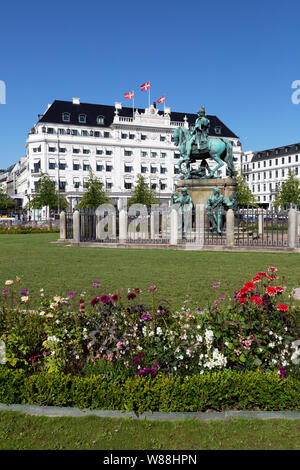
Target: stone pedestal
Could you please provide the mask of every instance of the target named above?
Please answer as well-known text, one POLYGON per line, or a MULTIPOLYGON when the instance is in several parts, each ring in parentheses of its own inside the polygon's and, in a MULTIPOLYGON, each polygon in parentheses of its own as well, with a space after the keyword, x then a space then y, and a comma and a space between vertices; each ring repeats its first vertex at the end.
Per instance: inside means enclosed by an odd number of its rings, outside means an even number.
POLYGON ((187 187, 188 193, 192 198, 195 208, 199 204, 203 204, 205 207, 209 197, 213 195, 213 188, 218 187, 221 195, 222 193, 230 203, 230 195, 236 191, 237 184, 235 180, 230 178, 214 178, 210 179, 199 179, 181 180, 177 181, 177 188, 179 189, 183 187, 187 187))

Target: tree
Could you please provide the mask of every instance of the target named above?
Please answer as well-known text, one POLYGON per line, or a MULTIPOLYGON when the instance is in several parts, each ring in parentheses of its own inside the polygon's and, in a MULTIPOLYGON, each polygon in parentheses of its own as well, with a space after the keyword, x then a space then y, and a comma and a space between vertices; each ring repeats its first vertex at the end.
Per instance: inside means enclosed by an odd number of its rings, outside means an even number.
MULTIPOLYGON (((26 206, 28 208, 41 209, 45 206, 50 210, 58 210, 58 195, 57 191, 55 187, 55 182, 46 174, 42 174, 37 186, 36 192, 31 200, 26 206)), ((66 199, 63 195, 59 194, 60 208, 62 211, 70 206, 66 199)), ((46 218, 49 218, 49 213, 48 213, 46 218)))
POLYGON ((99 205, 104 204, 109 202, 109 199, 106 194, 105 189, 103 189, 103 185, 99 179, 93 175, 91 169, 89 173, 89 178, 87 182, 84 186, 87 190, 83 195, 80 202, 77 206, 79 208, 91 208, 96 209, 99 205))
POLYGON ((237 196, 237 202, 239 206, 257 206, 257 201, 255 197, 252 193, 242 174, 239 174, 235 173, 235 179, 237 183, 237 190, 236 188, 237 196))
POLYGON ((152 204, 160 204, 156 196, 155 190, 149 187, 142 175, 137 175, 137 180, 135 188, 131 192, 132 195, 127 202, 128 206, 135 204, 142 204, 148 207, 152 204))
POLYGON ((1 186, 0 187, 0 209, 10 209, 15 207, 16 203, 12 198, 8 196, 1 186))
POLYGON ((289 170, 288 174, 288 178, 283 182, 279 191, 276 195, 274 202, 274 206, 282 206, 286 208, 300 205, 300 183, 296 176, 295 171, 289 170))

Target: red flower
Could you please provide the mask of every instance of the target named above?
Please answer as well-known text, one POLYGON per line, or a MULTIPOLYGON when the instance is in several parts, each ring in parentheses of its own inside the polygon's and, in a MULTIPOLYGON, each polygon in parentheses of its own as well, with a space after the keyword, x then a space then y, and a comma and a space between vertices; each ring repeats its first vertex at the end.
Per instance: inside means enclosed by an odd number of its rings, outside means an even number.
POLYGON ((285 290, 282 286, 277 286, 276 288, 275 286, 276 292, 282 293, 280 292, 283 292, 285 290))
POLYGON ((136 294, 132 292, 130 293, 128 293, 127 298, 129 300, 134 300, 132 299, 136 298, 136 294))
POLYGON ((262 305, 263 301, 262 300, 259 296, 252 296, 250 299, 251 302, 255 302, 256 305, 262 305))
POLYGON ((270 272, 274 271, 273 272, 277 271, 277 268, 275 267, 270 267, 269 266, 268 271, 272 271, 270 272))
POLYGON ((240 296, 238 300, 240 304, 241 303, 245 303, 247 300, 247 298, 242 296, 240 296))
POLYGON ((257 275, 252 278, 252 282, 256 283, 254 282, 260 282, 261 280, 260 276, 257 275))
POLYGON ((277 276, 273 274, 271 275, 267 275, 267 279, 269 280, 273 280, 276 279, 277 276))
POLYGON ((255 286, 253 282, 246 282, 244 285, 244 290, 245 288, 247 292, 250 291, 254 290, 255 286))
POLYGON ((284 304, 280 304, 277 306, 277 310, 280 311, 284 312, 288 311, 288 307, 289 309, 288 305, 284 304))
POLYGON ((239 297, 243 297, 247 294, 248 290, 244 287, 239 291, 238 296, 239 297))
POLYGON ((275 295, 277 293, 276 288, 272 287, 273 286, 268 286, 266 290, 267 294, 271 296, 275 295))
POLYGON ((267 274, 264 272, 259 272, 258 271, 257 276, 263 277, 267 277, 267 274))

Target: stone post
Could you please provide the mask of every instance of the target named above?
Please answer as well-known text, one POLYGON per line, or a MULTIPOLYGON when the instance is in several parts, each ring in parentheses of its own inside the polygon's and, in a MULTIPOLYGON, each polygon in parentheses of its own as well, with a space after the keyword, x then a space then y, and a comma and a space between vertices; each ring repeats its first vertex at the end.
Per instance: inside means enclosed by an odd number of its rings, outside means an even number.
POLYGON ((60 214, 60 240, 65 240, 66 238, 66 214, 63 210, 60 214))
POLYGON ((196 243, 203 247, 204 244, 205 222, 205 205, 203 204, 197 204, 196 207, 196 243))
POLYGON ((232 209, 228 209, 226 213, 226 245, 229 247, 233 247, 234 245, 234 212, 232 209))
POLYGON ((119 239, 120 243, 125 243, 127 240, 127 211, 126 211, 123 209, 121 209, 119 213, 119 239))
POLYGON ((263 210, 262 210, 258 212, 258 233, 260 237, 263 237, 264 227, 264 215, 263 210))
POLYGON ((173 245, 177 245, 178 239, 178 214, 176 208, 173 208, 171 211, 171 231, 170 244, 173 245))
POLYGON ((80 242, 80 214, 78 210, 75 210, 73 214, 73 243, 75 244, 79 244, 80 242))
POLYGON ((297 221, 297 217, 296 210, 292 208, 291 208, 288 213, 288 247, 294 249, 296 246, 296 239, 297 221))

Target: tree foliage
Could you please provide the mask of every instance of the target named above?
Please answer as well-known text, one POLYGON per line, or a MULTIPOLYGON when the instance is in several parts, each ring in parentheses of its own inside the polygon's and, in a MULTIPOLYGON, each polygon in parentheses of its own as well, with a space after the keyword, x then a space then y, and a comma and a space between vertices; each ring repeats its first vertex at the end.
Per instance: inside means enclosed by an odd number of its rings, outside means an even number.
POLYGON ((149 187, 145 180, 141 174, 137 175, 137 180, 135 188, 131 192, 132 196, 128 199, 128 206, 135 204, 142 204, 148 207, 152 204, 159 204, 155 190, 149 187))
POLYGON ((90 169, 89 178, 84 187, 88 190, 83 194, 81 200, 77 206, 79 208, 92 208, 96 209, 99 205, 104 204, 109 202, 109 198, 108 198, 101 182, 98 178, 94 176, 90 169))
POLYGON ((235 173, 235 179, 237 183, 237 190, 236 188, 237 196, 237 202, 239 206, 257 206, 257 200, 255 197, 252 193, 247 183, 242 175, 243 174, 239 174, 235 173))
POLYGON ((59 198, 60 206, 60 210, 64 210, 69 208, 69 204, 67 200, 64 195, 58 193, 55 187, 55 182, 46 174, 42 174, 37 186, 36 192, 30 201, 25 207, 31 209, 41 209, 46 206, 51 210, 58 210, 58 196, 59 198))
POLYGON ((0 187, 0 209, 7 209, 14 208, 16 204, 15 202, 12 198, 8 196, 1 186, 0 187))
POLYGON ((300 206, 300 183, 296 176, 295 172, 289 169, 288 177, 282 184, 280 189, 275 196, 274 205, 275 206, 291 207, 300 206))

